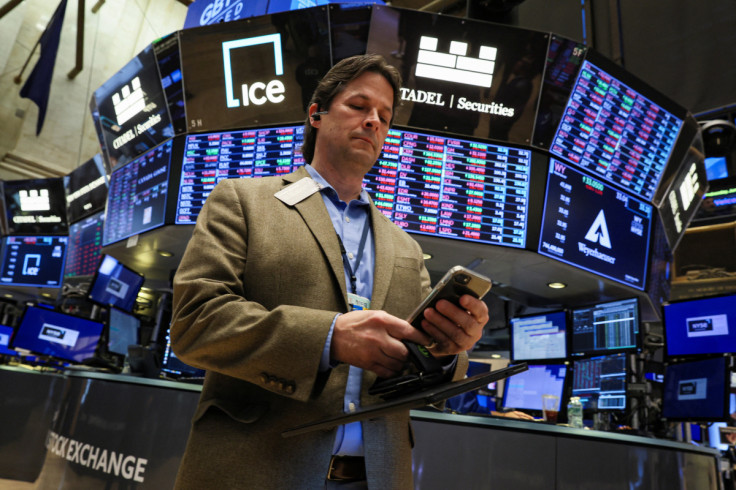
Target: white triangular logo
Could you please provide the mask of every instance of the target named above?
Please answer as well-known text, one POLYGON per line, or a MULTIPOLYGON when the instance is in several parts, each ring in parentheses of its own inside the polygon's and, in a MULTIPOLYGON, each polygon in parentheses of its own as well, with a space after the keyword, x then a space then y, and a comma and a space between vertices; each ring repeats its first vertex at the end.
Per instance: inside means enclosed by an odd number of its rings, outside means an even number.
POLYGON ((603 210, 601 210, 585 236, 585 239, 594 243, 598 243, 602 246, 610 249, 612 247, 603 210))

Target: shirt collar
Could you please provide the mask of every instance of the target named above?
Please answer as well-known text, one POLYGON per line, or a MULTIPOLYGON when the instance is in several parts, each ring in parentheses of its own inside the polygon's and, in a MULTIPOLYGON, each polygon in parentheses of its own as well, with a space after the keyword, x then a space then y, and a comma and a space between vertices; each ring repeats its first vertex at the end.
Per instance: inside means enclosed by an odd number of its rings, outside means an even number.
MULTIPOLYGON (((318 173, 310 164, 306 164, 305 168, 314 181, 321 185, 321 191, 324 192, 328 189, 327 194, 330 198, 336 201, 340 201, 337 192, 331 184, 318 173)), ((357 201, 359 204, 370 205, 370 199, 369 195, 365 189, 361 187, 361 191, 358 198, 352 201, 353 202, 357 201)))

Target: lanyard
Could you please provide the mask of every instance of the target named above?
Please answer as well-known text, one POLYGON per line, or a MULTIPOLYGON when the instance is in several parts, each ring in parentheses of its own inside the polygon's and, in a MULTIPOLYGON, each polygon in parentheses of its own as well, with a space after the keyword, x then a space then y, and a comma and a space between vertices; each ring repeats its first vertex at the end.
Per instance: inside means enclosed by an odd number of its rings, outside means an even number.
POLYGON ((351 266, 342 240, 339 234, 337 234, 344 266, 350 277, 350 281, 351 291, 353 294, 357 294, 357 284, 356 273, 362 258, 368 234, 368 229, 371 223, 367 222, 364 225, 358 249, 358 254, 356 258, 355 271, 351 266))

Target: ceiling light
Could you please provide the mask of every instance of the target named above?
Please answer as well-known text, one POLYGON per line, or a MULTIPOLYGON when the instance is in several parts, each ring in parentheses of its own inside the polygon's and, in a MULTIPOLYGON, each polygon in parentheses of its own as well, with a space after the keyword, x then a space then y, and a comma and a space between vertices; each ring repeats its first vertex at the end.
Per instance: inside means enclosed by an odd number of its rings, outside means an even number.
POLYGON ((548 287, 554 289, 562 289, 567 287, 567 284, 560 282, 551 282, 547 284, 548 287))

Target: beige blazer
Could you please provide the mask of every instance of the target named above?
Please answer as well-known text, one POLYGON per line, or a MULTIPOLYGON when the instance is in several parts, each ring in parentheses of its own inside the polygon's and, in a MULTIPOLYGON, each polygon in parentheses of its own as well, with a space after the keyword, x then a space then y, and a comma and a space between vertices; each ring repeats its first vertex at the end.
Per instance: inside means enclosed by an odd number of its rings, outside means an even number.
MULTIPOLYGON (((336 233, 319 192, 291 207, 273 197, 280 189, 309 175, 304 168, 284 177, 227 180, 220 182, 207 199, 174 280, 171 338, 174 351, 185 363, 208 370, 177 481, 177 488, 323 488, 336 430, 322 431, 286 439, 280 433, 287 428, 342 412, 348 365, 341 365, 323 374, 317 370, 331 323, 337 313, 348 311, 343 265, 336 233)), ((371 216, 376 254, 372 308, 385 310, 405 319, 431 287, 418 244, 371 205, 371 216)), ((411 436, 408 411, 363 422, 368 481, 371 489, 411 488, 411 436)), ((361 401, 364 406, 381 400, 366 394, 376 375, 365 371, 361 401)), ((462 355, 455 377, 463 375, 468 361, 462 355)))

